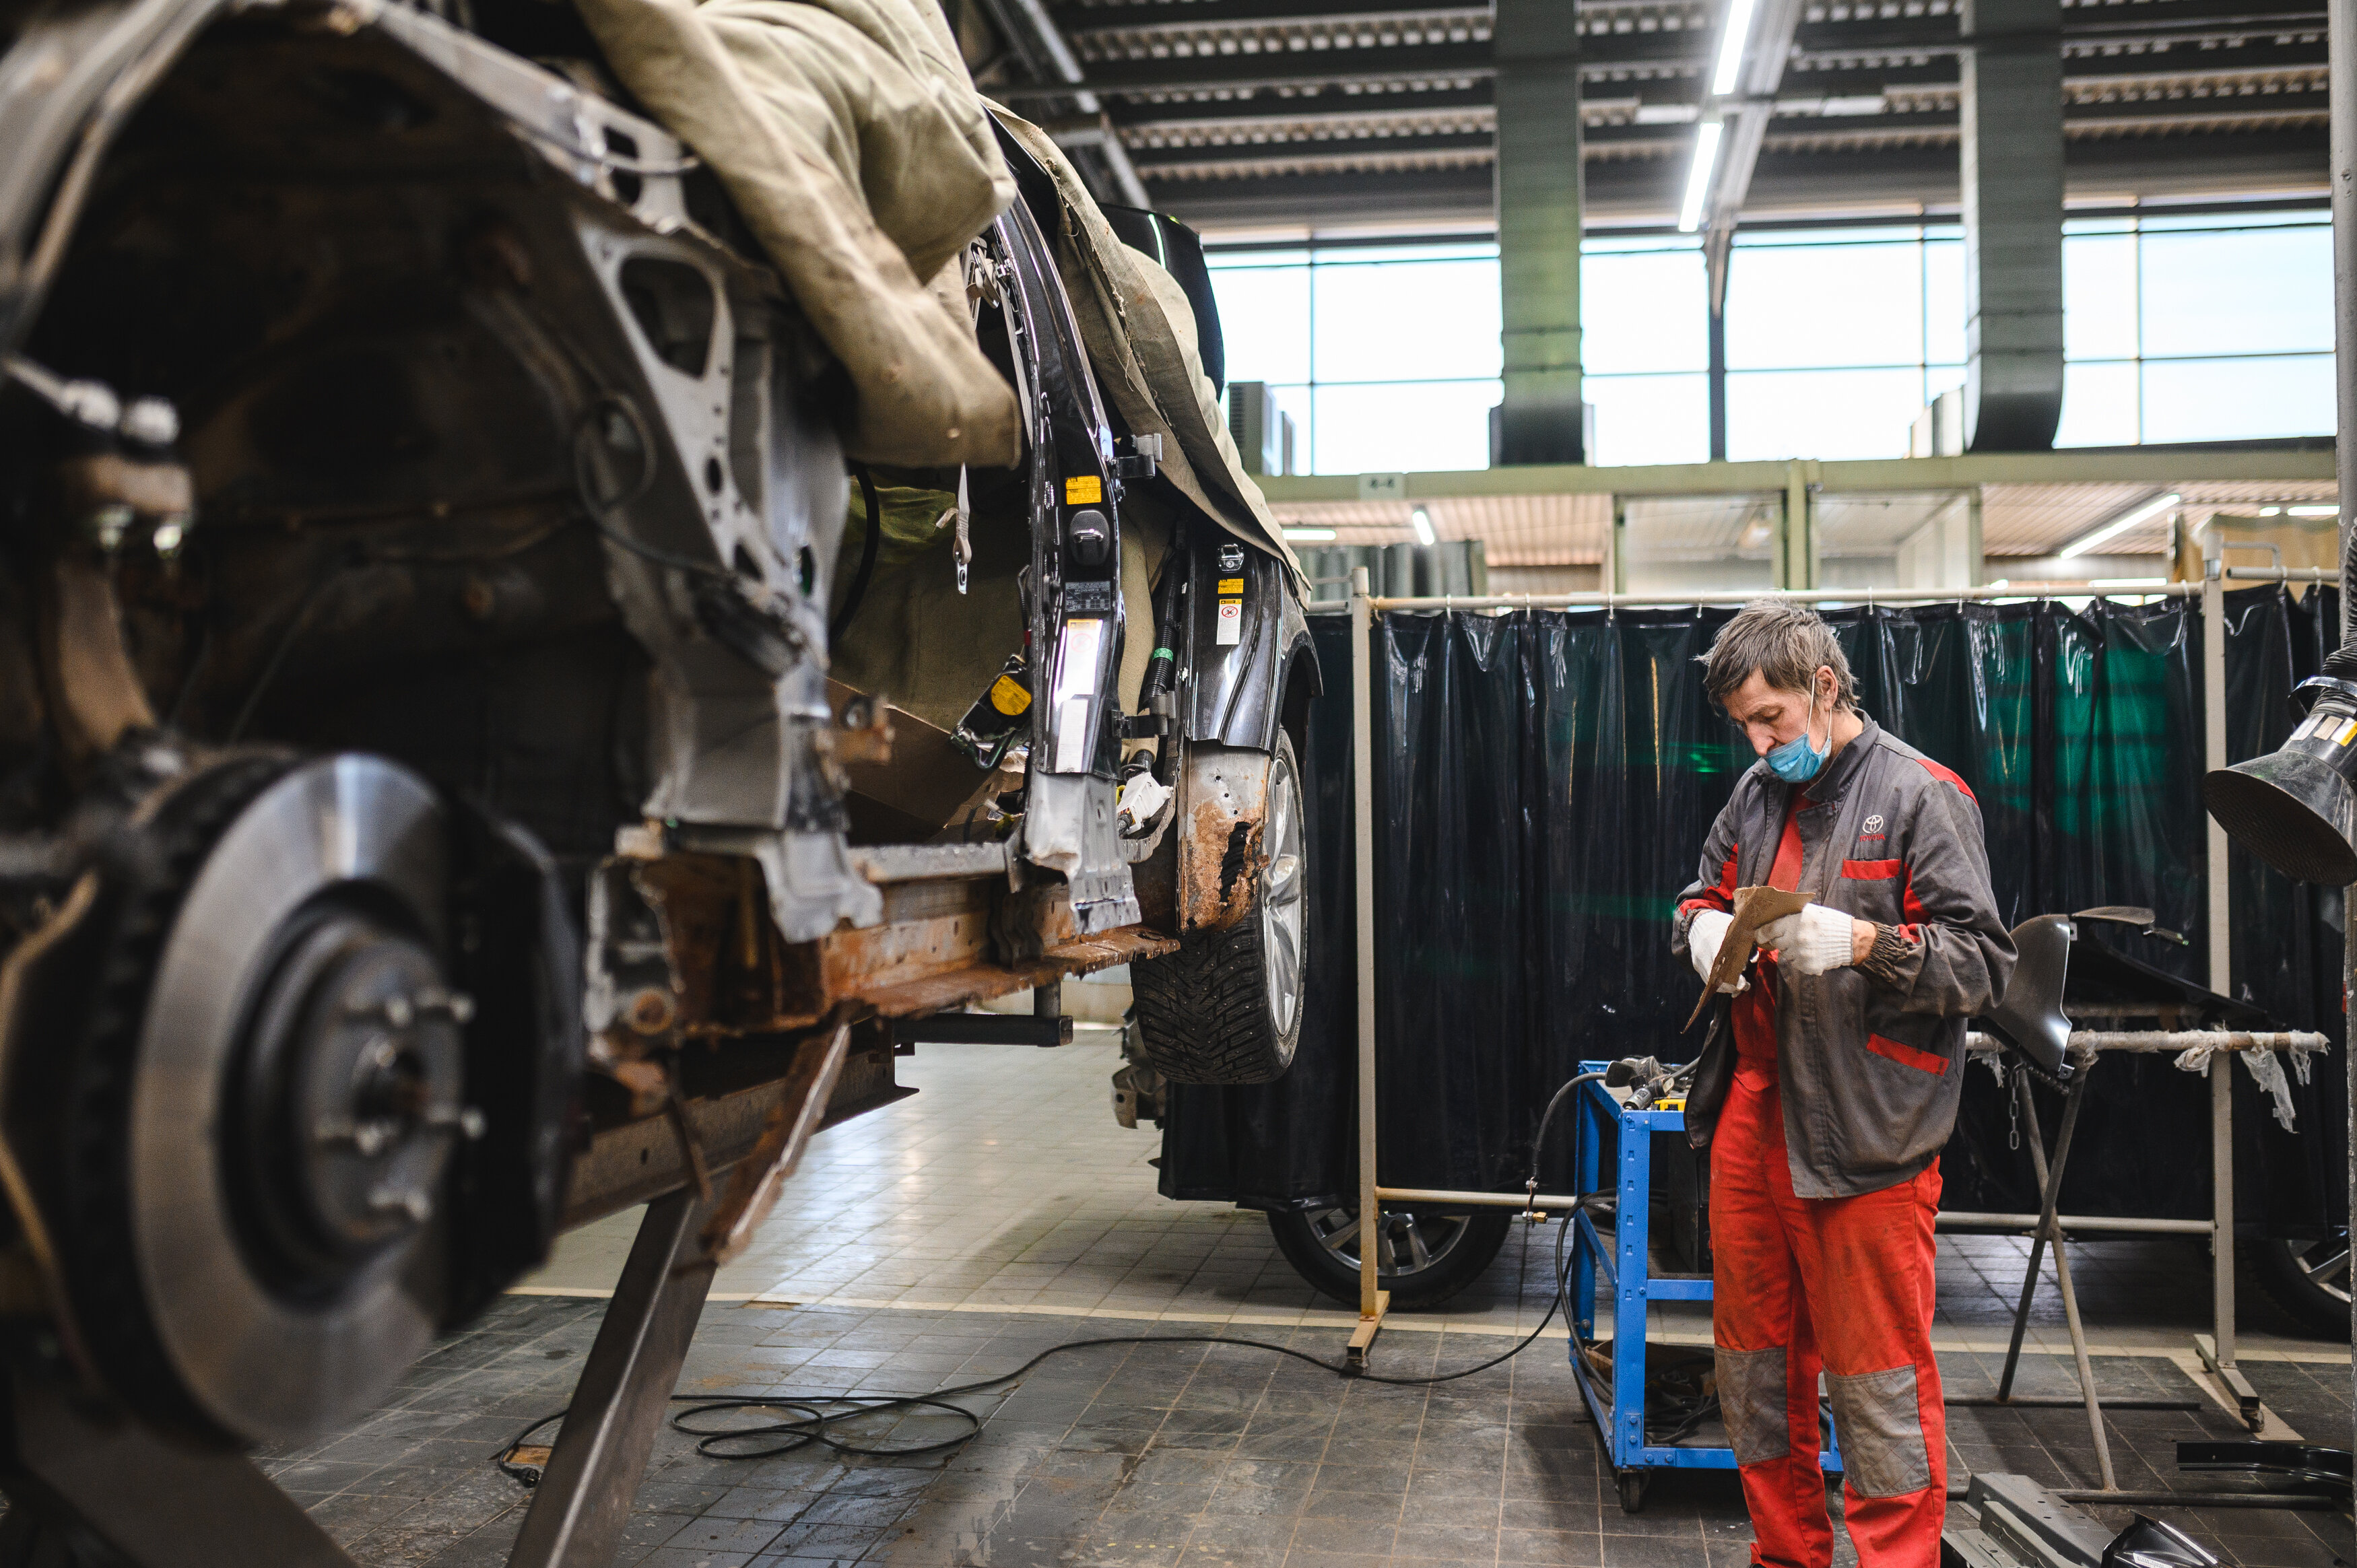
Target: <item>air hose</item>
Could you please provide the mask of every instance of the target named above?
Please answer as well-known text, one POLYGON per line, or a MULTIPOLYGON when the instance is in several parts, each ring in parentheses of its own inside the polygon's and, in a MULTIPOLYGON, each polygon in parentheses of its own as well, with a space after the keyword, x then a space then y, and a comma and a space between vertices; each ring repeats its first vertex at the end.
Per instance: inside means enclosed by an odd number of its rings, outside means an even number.
MULTIPOLYGON (((1575 1219, 1568 1215, 1555 1239, 1553 1266, 1555 1290, 1549 1306, 1534 1329, 1501 1354, 1458 1370, 1426 1376, 1394 1377, 1357 1370, 1287 1345, 1214 1335, 1130 1336, 1090 1338, 1050 1347, 1007 1373, 919 1395, 772 1394, 750 1396, 673 1395, 685 1407, 672 1417, 673 1429, 696 1439, 696 1451, 710 1457, 756 1459, 773 1457, 814 1444, 848 1455, 886 1457, 931 1453, 956 1446, 980 1433, 983 1417, 951 1401, 1015 1381, 1054 1356, 1084 1349, 1119 1346, 1194 1344, 1259 1349, 1313 1365, 1344 1378, 1393 1386, 1429 1386, 1469 1377, 1508 1361, 1534 1344, 1566 1303, 1569 1271, 1563 1241, 1575 1219), (933 1442, 898 1445, 867 1445, 849 1440, 833 1429, 860 1418, 922 1407, 959 1415, 969 1430, 933 1442), (694 1423, 696 1418, 720 1412, 747 1412, 781 1418, 717 1428, 694 1423)), ((1548 1132, 1558 1108, 1578 1087, 1602 1079, 1609 1087, 1639 1086, 1641 1099, 1651 1100, 1691 1072, 1691 1067, 1672 1069, 1646 1058, 1620 1059, 1607 1069, 1577 1074, 1556 1090, 1544 1112, 1534 1141, 1527 1192, 1535 1196, 1548 1132)), ((541 1467, 515 1457, 533 1435, 565 1417, 561 1410, 533 1422, 492 1456, 499 1468, 528 1487, 538 1484, 541 1467)), ((1573 1357, 1583 1377, 1589 1375, 1579 1356, 1573 1357)))
POLYGON ((829 628, 830 646, 839 643, 859 609, 869 586, 879 555, 882 528, 879 497, 872 476, 866 464, 855 464, 852 468, 862 496, 866 516, 860 557, 842 607, 837 611, 829 628))

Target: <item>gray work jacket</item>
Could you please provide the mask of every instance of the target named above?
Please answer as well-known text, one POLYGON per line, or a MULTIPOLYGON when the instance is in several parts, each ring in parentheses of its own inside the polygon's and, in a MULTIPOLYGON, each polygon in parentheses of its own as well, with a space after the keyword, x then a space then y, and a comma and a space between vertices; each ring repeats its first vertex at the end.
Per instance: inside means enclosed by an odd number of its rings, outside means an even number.
MULTIPOLYGON (((1907 1181, 1936 1159, 1952 1129, 1963 1086, 1964 1021, 1993 1007, 2009 980, 2017 953, 1994 903, 1978 804, 1957 775, 1890 736, 1867 716, 1864 729, 1806 785, 1795 821, 1803 853, 1798 886, 1815 901, 1880 928, 1865 962, 1811 978, 1780 966, 1777 1000, 1778 1064, 1790 1167, 1796 1194, 1812 1199, 1856 1196, 1907 1181)), ((1762 762, 1745 772, 1709 832, 1696 880, 1679 897, 1673 942, 1682 956, 1695 911, 1728 908, 1734 890, 1768 881, 1792 789, 1762 762)), ((1727 998, 1720 997, 1689 1095, 1685 1121, 1694 1144, 1706 1145, 1732 1080, 1736 1055, 1727 998)))

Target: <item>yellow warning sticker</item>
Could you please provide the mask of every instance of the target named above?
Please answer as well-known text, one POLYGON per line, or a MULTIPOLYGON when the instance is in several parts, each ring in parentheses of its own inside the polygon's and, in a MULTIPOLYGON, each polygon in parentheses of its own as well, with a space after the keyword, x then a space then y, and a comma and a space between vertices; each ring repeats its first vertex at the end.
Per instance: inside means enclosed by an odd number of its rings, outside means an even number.
POLYGON ((1244 590, 1244 580, 1240 577, 1235 578, 1222 578, 1218 581, 1217 593, 1223 596, 1241 596, 1244 590))
POLYGON ((2357 737, 2357 719, 2351 719, 2343 725, 2334 736, 2332 744, 2338 746, 2348 746, 2352 737, 2357 737))
POLYGON ((1103 500, 1103 487, 1101 478, 1094 475, 1081 475, 1068 478, 1065 482, 1065 503, 1071 505, 1101 504, 1103 500))
POLYGON ((1032 702, 1031 694, 1022 684, 1007 675, 1002 673, 990 689, 989 696, 992 706, 1002 714, 1012 716, 1024 713, 1032 702))

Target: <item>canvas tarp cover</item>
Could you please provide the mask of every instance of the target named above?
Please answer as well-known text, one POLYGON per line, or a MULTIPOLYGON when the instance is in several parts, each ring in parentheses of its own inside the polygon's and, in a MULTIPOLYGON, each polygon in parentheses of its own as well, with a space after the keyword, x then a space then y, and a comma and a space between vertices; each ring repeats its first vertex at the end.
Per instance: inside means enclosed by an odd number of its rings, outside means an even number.
POLYGON ((1099 382, 1130 434, 1164 436, 1161 472, 1194 506, 1238 537, 1281 560, 1302 586, 1307 585, 1258 485, 1245 473, 1213 389, 1202 368, 1192 311, 1182 287, 1168 271, 1119 240, 1062 152, 1040 128, 994 103, 991 112, 1054 181, 1060 211, 1035 214, 1055 248, 1057 265, 1099 382))
POLYGON ((1012 390, 976 346, 959 261, 964 246, 1014 198, 1015 188, 939 5, 926 0, 578 0, 579 9, 624 85, 717 173, 795 299, 847 371, 856 392, 845 445, 854 458, 902 466, 1012 466, 1020 456, 1019 422, 1012 390))
MULTIPOLYGON (((1585 1058, 1692 1057, 1703 1033, 1680 1034, 1700 983, 1669 947, 1673 897, 1693 875, 1706 829, 1753 756, 1705 698, 1695 660, 1733 611, 1710 609, 1387 616, 1373 631, 1379 1154, 1385 1186, 1519 1190, 1544 1100, 1585 1058)), ((2007 922, 2107 903, 2150 905, 2190 947, 2120 934, 2106 939, 2152 966, 2198 981, 2206 954, 2200 609, 2181 600, 2141 607, 2099 600, 2080 611, 2055 603, 1830 611, 1869 713, 1965 778, 1981 803, 1998 905, 2007 922)), ((1266 1087, 1173 1090, 1160 1167, 1165 1196, 1284 1207, 1323 1207, 1352 1195, 1356 1026, 1350 703, 1313 703, 1304 764, 1312 877, 1308 1005, 1299 1053, 1287 1076, 1266 1087)), ((2106 1056, 2091 1081, 2061 1202, 2072 1212, 2204 1219, 2210 1207, 2207 1112, 2207 1083, 2157 1056, 2106 1056)), ((2231 854, 2233 992, 2289 1026, 2341 1037, 2339 892, 2296 886, 2237 850, 2231 854)), ((2244 1068, 2233 1067, 2240 1215, 2289 1228, 2340 1222, 2345 1205, 2341 1075, 2335 1062, 2294 1089, 2298 1131, 2285 1133, 2244 1068)), ((2229 751, 2236 760, 2273 749, 2293 726, 2290 691, 2332 645, 2338 599, 2328 592, 2301 604, 2275 586, 2226 595, 2229 751)), ((1999 1079, 1975 1064, 1943 1165, 1945 1208, 2009 1213, 2038 1208, 2026 1138, 2015 1140, 1999 1079)), ((1348 620, 1321 614, 1312 627, 1333 690, 1346 690, 1348 620)), ((1568 1148, 1552 1148, 1542 1190, 1568 1191, 1568 1148)), ((2043 1101, 2050 1138, 2061 1107, 2043 1101)))

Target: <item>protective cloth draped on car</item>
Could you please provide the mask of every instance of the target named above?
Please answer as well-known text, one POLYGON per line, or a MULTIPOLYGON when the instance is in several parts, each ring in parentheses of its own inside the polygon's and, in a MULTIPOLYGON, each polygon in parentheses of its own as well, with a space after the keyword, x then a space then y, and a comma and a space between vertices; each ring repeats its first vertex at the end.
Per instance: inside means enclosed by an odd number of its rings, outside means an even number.
POLYGON ((1213 389, 1202 368, 1193 315, 1183 289, 1166 269, 1119 241, 1070 163, 1043 130, 994 102, 989 111, 1054 179, 1066 220, 1049 228, 1060 273, 1099 381, 1131 434, 1164 436, 1161 472, 1198 508, 1234 535, 1282 560, 1304 593, 1308 583, 1259 488, 1245 472, 1213 389))
POLYGON ((624 85, 716 172, 815 329, 847 370, 858 395, 845 439, 853 458, 888 464, 1010 466, 1020 458, 1019 420, 1012 391, 978 349, 958 266, 963 248, 1014 198, 1015 187, 940 7, 930 0, 579 0, 578 7, 624 85))

